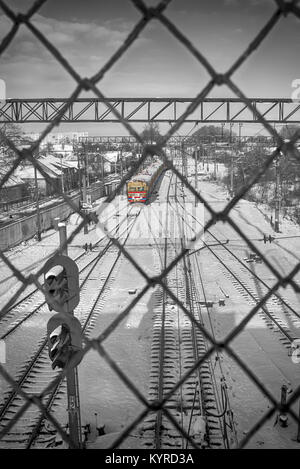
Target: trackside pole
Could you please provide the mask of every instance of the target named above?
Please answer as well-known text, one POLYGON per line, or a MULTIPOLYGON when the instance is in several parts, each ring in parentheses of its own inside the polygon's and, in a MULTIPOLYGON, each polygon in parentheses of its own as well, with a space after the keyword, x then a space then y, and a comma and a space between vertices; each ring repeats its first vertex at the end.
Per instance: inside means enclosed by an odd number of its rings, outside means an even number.
MULTIPOLYGON (((87 202, 87 153, 86 146, 84 146, 84 158, 83 163, 84 161, 83 174, 83 203, 86 204, 87 202)), ((85 222, 84 227, 84 234, 88 234, 88 226, 85 222)), ((85 214, 87 213, 86 209, 83 210, 85 214)))
MULTIPOLYGON (((80 411, 79 392, 79 388, 77 367, 68 370, 66 377, 67 381, 68 418, 69 422, 69 435, 76 449, 80 449, 82 446, 81 423, 80 411)), ((60 248, 61 254, 68 256, 68 247, 66 243, 67 237, 67 231, 65 223, 59 223, 58 226, 59 232, 60 248), (64 243, 65 245, 64 249, 63 247, 64 243)), ((68 314, 74 315, 74 312, 68 314)))
POLYGON ((233 165, 233 158, 231 155, 231 159, 230 176, 230 194, 232 198, 233 195, 234 178, 233 165))
POLYGON ((101 195, 102 197, 105 196, 105 186, 104 169, 104 158, 102 154, 101 157, 101 173, 102 189, 102 193, 101 195))
MULTIPOLYGON (((184 175, 184 142, 182 141, 181 145, 181 149, 182 163, 182 175, 184 175)), ((182 180, 182 189, 184 188, 184 184, 182 180)))
MULTIPOLYGON (((194 152, 195 164, 195 189, 198 193, 198 152, 197 148, 194 152)), ((195 194, 195 206, 197 206, 197 197, 195 194)))
POLYGON ((67 257, 68 253, 68 249, 66 241, 67 241, 67 233, 66 224, 64 223, 59 222, 58 225, 59 236, 60 248, 60 254, 66 255, 67 257), (65 244, 65 247, 62 246, 65 244))
POLYGON ((277 234, 280 230, 279 225, 280 225, 279 221, 280 213, 280 174, 279 163, 279 159, 277 156, 275 163, 276 180, 275 191, 275 218, 274 229, 277 234))
MULTIPOLYGON (((287 402, 287 391, 288 389, 286 385, 284 383, 281 388, 281 406, 285 406, 287 402)), ((288 418, 286 412, 281 411, 279 415, 279 423, 282 427, 286 427, 288 423, 288 418)))
POLYGON ((37 176, 37 170, 36 166, 34 166, 34 170, 35 186, 36 207, 37 221, 37 237, 38 241, 41 241, 41 219, 40 215, 39 196, 39 192, 37 176))

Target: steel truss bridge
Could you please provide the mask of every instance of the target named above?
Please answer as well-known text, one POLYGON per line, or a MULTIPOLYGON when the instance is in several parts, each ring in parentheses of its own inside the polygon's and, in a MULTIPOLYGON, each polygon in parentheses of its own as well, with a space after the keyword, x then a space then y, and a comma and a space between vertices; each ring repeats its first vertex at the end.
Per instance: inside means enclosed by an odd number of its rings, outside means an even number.
MULTIPOLYGON (((167 123, 171 125, 177 121, 189 105, 193 102, 193 98, 107 98, 106 100, 121 116, 126 121, 132 123, 146 123, 150 122, 167 123)), ((0 104, 0 123, 51 123, 57 118, 69 99, 64 98, 45 98, 43 99, 8 99, 0 104)), ((243 101, 237 98, 206 98, 200 102, 198 108, 183 122, 191 123, 258 123, 257 116, 247 107, 243 101)), ((71 103, 68 110, 61 116, 61 123, 89 123, 93 122, 118 123, 118 119, 103 100, 96 98, 80 98, 71 103)), ((258 110, 269 123, 294 124, 300 124, 300 102, 296 102, 290 99, 270 99, 250 98, 249 100, 254 108, 258 110)))

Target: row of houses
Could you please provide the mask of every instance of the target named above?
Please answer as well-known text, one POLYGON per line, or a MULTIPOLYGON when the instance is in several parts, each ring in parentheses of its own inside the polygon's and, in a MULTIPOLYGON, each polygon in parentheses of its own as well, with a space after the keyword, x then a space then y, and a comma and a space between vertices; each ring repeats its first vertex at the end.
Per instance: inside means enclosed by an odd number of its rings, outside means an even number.
MULTIPOLYGON (((68 191, 78 186, 78 163, 75 161, 70 161, 51 155, 41 156, 38 161, 44 174, 43 174, 38 170, 36 171, 37 185, 41 196, 50 196, 62 191, 68 191)), ((25 184, 34 185, 35 187, 35 168, 31 165, 25 165, 25 166, 16 170, 16 174, 23 180, 25 184)))
MULTIPOLYGON (((37 169, 35 175, 35 169, 32 165, 26 164, 18 167, 15 171, 3 185, 0 189, 0 207, 5 207, 9 203, 19 203, 34 199, 36 192, 36 181, 40 198, 51 196, 63 191, 68 191, 78 187, 79 183, 78 166, 77 162, 60 159, 52 155, 47 155, 38 159, 39 164, 42 172, 37 169)), ((2 178, 7 170, 0 170, 0 177, 2 178)))
MULTIPOLYGON (((79 158, 72 150, 69 154, 46 154, 39 156, 38 161, 42 171, 37 170, 35 175, 35 169, 32 164, 26 163, 18 167, 13 174, 0 189, 0 208, 7 205, 7 203, 31 200, 35 198, 36 190, 36 181, 40 197, 48 197, 59 193, 63 190, 65 192, 79 188, 80 182, 79 180, 82 175, 82 168, 86 165, 86 172, 90 183, 100 179, 110 174, 121 172, 120 165, 125 171, 132 162, 133 154, 128 152, 122 154, 122 165, 120 162, 120 152, 116 151, 109 151, 102 153, 89 153, 85 162, 82 154, 79 158), (79 166, 81 169, 80 175, 79 166)), ((0 179, 4 176, 5 170, 0 171, 0 179)), ((71 149, 66 148, 66 153, 71 149)))

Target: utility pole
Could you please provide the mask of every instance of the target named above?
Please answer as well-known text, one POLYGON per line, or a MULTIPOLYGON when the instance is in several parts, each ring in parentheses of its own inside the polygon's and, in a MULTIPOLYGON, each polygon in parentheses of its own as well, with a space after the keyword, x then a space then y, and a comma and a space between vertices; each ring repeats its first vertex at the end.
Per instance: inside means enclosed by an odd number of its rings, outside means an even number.
MULTIPOLYGON (((78 372, 77 367, 68 370, 66 375, 67 385, 68 414, 69 426, 69 435, 76 449, 80 449, 82 446, 81 423, 79 392, 78 372)), ((60 252, 63 255, 68 256, 67 233, 67 229, 65 223, 59 223, 58 226, 59 230, 60 252)), ((74 311, 68 314, 74 315, 74 311)))
MULTIPOLYGON (((195 167, 195 190, 198 191, 198 151, 197 146, 195 152, 194 150, 195 167)), ((195 194, 195 206, 197 206, 197 198, 195 194)))
MULTIPOLYGON (((41 241, 41 221, 40 216, 39 197, 39 192, 37 176, 37 169, 35 165, 34 164, 34 168, 35 186, 35 193, 36 203, 37 223, 37 237, 38 241, 41 241)), ((36 153, 36 159, 38 158, 39 152, 39 148, 36 153)))
POLYGON ((86 203, 87 201, 87 192, 86 175, 86 159, 84 155, 84 161, 83 159, 84 165, 82 177, 83 193, 83 202, 86 203))
POLYGON ((88 150, 86 150, 85 153, 85 167, 86 181, 86 185, 88 189, 90 187, 90 183, 89 166, 89 157, 88 150))
POLYGON ((275 215, 274 228, 275 232, 279 233, 279 228, 280 222, 279 224, 280 212, 280 174, 279 161, 279 157, 276 157, 275 166, 275 180, 276 178, 275 185, 275 215))
POLYGON ((104 157, 105 156, 101 155, 101 171, 102 187, 102 195, 105 196, 105 185, 104 168, 104 157))
POLYGON ((214 160, 213 161, 214 166, 213 173, 213 179, 215 180, 217 179, 216 168, 216 163, 217 147, 218 149, 217 144, 217 137, 215 137, 215 142, 213 156, 214 160))
POLYGON ((230 142, 232 145, 232 130, 234 123, 231 122, 230 125, 230 142))
POLYGON ((216 153, 214 156, 214 173, 213 177, 215 181, 217 179, 217 175, 216 160, 216 153))
POLYGON ((83 201, 82 183, 81 165, 80 162, 80 154, 78 150, 77 154, 78 166, 78 179, 80 195, 80 200, 83 201))
POLYGON ((231 165, 230 182, 230 194, 232 197, 234 193, 233 189, 234 185, 234 173, 233 160, 233 156, 232 154, 233 150, 232 133, 232 129, 234 124, 231 121, 230 126, 230 142, 231 160, 231 165))
POLYGON ((239 123, 239 150, 241 147, 241 131, 243 124, 244 123, 239 123))
POLYGON ((83 167, 82 178, 83 196, 83 202, 86 203, 87 201, 87 176, 86 178, 87 170, 87 165, 86 152, 86 148, 84 143, 83 146, 83 150, 84 148, 83 157, 83 167))
POLYGON ((122 153, 122 148, 121 146, 120 153, 120 176, 122 180, 123 177, 123 168, 122 153))
MULTIPOLYGON (((84 144, 84 158, 83 163, 84 161, 83 180, 83 203, 86 204, 87 202, 87 158, 86 147, 84 144)), ((88 234, 88 226, 85 222, 84 227, 84 234, 88 234)), ((87 213, 86 208, 84 208, 84 212, 85 214, 87 213)))
POLYGON ((35 191, 36 203, 37 221, 37 237, 38 241, 41 241, 41 225, 40 216, 39 197, 39 191, 37 179, 37 171, 36 167, 34 167, 35 183, 35 191))
POLYGON ((223 121, 221 124, 221 136, 223 142, 224 134, 224 128, 225 124, 223 121))
MULTIPOLYGON (((184 177, 185 173, 184 158, 184 143, 182 140, 181 144, 181 148, 182 160, 182 174, 184 177)), ((182 189, 184 185, 182 181, 182 189)))
MULTIPOLYGON (((121 145, 120 152, 120 178, 122 181, 123 175, 123 160, 122 147, 121 145)), ((121 190, 120 196, 121 195, 124 193, 125 188, 124 186, 121 190)))
POLYGON ((234 179, 233 162, 233 156, 231 156, 231 162, 230 179, 230 195, 233 196, 234 179))
POLYGON ((60 154, 60 158, 61 174, 61 188, 63 194, 64 192, 64 177, 63 173, 62 158, 62 156, 64 155, 60 154))

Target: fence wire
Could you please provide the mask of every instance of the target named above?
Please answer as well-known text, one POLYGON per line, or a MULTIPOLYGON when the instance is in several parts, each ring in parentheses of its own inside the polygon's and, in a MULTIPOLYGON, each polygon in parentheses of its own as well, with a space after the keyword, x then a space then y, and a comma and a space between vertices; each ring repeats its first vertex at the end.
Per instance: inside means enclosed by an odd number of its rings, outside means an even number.
MULTIPOLYGON (((247 244, 252 251, 262 258, 264 263, 276 277, 276 283, 237 326, 233 329, 223 341, 219 342, 193 317, 191 313, 169 288, 164 280, 180 260, 188 253, 188 249, 183 249, 158 276, 150 277, 116 238, 111 238, 112 242, 132 264, 145 279, 146 285, 134 299, 96 339, 91 340, 85 337, 85 347, 82 353, 82 358, 92 349, 96 350, 134 395, 143 404, 144 409, 124 430, 112 446, 117 448, 138 424, 151 412, 162 410, 175 427, 193 444, 186 432, 181 428, 165 406, 167 402, 193 373, 216 351, 225 351, 237 364, 270 402, 271 407, 248 432, 238 446, 244 447, 252 437, 276 411, 288 412, 296 422, 298 418, 291 407, 300 396, 300 386, 291 394, 285 407, 272 395, 249 367, 234 351, 231 344, 270 297, 281 287, 291 286, 298 293, 299 287, 294 278, 300 269, 300 263, 294 266, 288 275, 282 275, 260 251, 229 215, 236 205, 258 181, 280 154, 300 160, 300 156, 295 144, 300 136, 299 130, 286 142, 233 81, 233 76, 265 40, 280 21, 290 15, 300 18, 300 9, 297 5, 297 1, 274 0, 275 11, 246 49, 225 73, 219 73, 208 60, 176 26, 166 15, 171 0, 164 0, 158 3, 156 7, 149 7, 141 0, 130 0, 133 5, 142 16, 129 33, 124 42, 97 73, 89 78, 80 76, 60 52, 32 22, 33 17, 48 0, 36 0, 26 14, 16 13, 2 0, 0 0, 0 7, 12 24, 10 31, 2 40, 0 47, 0 56, 4 53, 14 39, 21 25, 25 26, 50 53, 75 82, 75 89, 54 120, 47 126, 38 139, 27 149, 20 150, 1 130, 0 135, 4 142, 16 155, 12 165, 0 181, 0 189, 6 183, 19 165, 25 160, 31 163, 42 175, 49 184, 54 184, 35 156, 40 145, 53 128, 59 124, 70 107, 83 91, 90 91, 104 102, 107 108, 143 148, 141 156, 132 169, 125 174, 117 188, 106 199, 106 203, 111 203, 127 182, 149 156, 159 155, 167 167, 205 207, 211 216, 204 228, 204 233, 217 221, 227 222, 247 244), (262 167, 229 202, 223 210, 219 211, 214 210, 201 194, 189 183, 185 175, 178 170, 164 151, 164 147, 213 88, 225 84, 248 108, 276 142, 277 148, 265 161, 262 167), (210 77, 206 85, 197 95, 185 111, 163 137, 161 143, 147 146, 142 137, 106 98, 98 86, 105 76, 138 38, 140 34, 153 19, 159 21, 169 32, 206 70, 210 77), (143 297, 147 291, 156 286, 160 286, 204 335, 210 345, 208 350, 178 382, 174 388, 161 400, 149 402, 106 351, 101 343, 111 335, 132 309, 143 297)), ((72 359, 66 368, 38 395, 30 395, 20 388, 12 376, 0 364, 0 374, 25 401, 24 405, 0 432, 0 439, 10 431, 13 426, 31 405, 38 406, 44 418, 50 421, 65 441, 72 445, 69 437, 60 424, 42 402, 44 397, 56 386, 74 364, 72 359)), ((44 293, 43 287, 38 279, 44 273, 42 267, 36 274, 24 275, 16 268, 3 251, 0 251, 0 258, 21 283, 21 287, 1 309, 0 319, 4 318, 9 309, 20 295, 28 286, 33 284, 44 293)), ((61 196, 70 207, 82 217, 82 221, 67 240, 67 245, 91 221, 97 222, 98 218, 94 215, 85 213, 63 192, 61 196)))

